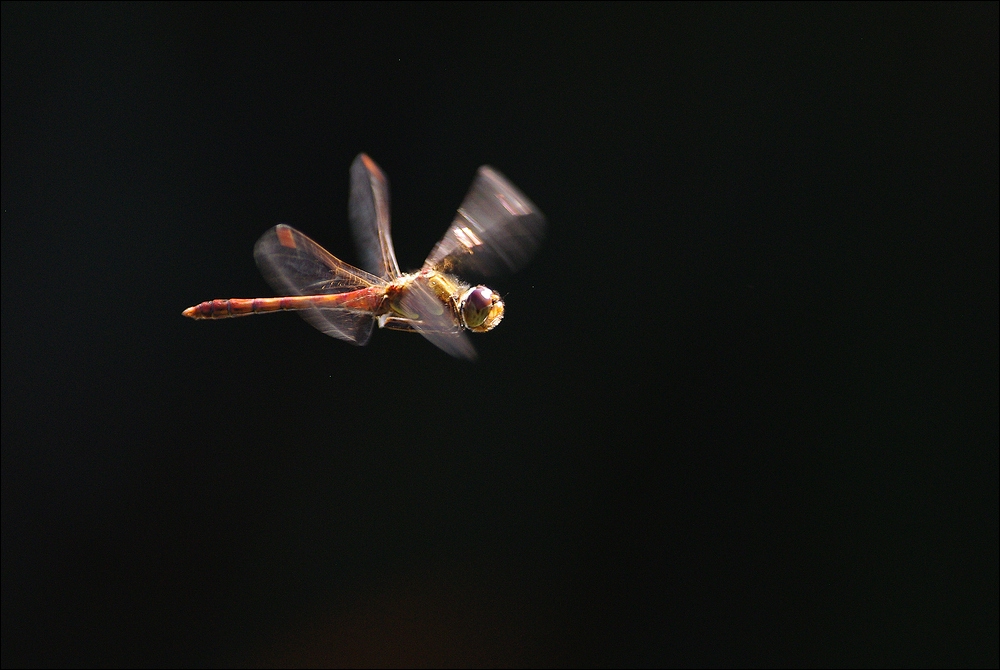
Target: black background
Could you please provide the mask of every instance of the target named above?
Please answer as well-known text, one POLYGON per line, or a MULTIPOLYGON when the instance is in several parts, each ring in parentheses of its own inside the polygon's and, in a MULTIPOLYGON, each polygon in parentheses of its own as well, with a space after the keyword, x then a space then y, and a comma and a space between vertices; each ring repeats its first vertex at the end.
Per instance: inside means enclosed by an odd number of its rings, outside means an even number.
POLYGON ((346 5, 2 4, 2 665, 211 664, 998 665, 998 4, 788 5, 346 5), (325 337, 291 314, 198 324, 180 311, 207 298, 271 296, 251 257, 256 237, 279 221, 298 227, 349 263, 355 259, 346 219, 348 165, 359 151, 369 152, 392 181, 395 247, 402 266, 416 268, 445 229, 480 163, 499 168, 547 214, 551 230, 537 258, 519 274, 493 282, 507 301, 507 317, 497 331, 475 338, 479 362, 454 361, 417 336, 378 330, 364 349, 325 337))

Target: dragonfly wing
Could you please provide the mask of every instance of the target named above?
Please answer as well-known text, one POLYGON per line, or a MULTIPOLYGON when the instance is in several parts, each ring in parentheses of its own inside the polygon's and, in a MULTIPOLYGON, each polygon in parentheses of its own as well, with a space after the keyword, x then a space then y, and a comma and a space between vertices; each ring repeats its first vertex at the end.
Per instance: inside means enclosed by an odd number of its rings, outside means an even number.
POLYGON ((363 268, 380 277, 390 280, 400 277, 400 271, 394 252, 390 231, 390 202, 388 181, 383 172, 371 158, 363 153, 358 155, 351 166, 350 179, 349 218, 363 268))
MULTIPOLYGON (((382 279, 340 261, 304 234, 282 223, 268 231, 257 242, 254 253, 257 264, 268 283, 279 295, 312 295, 339 293, 386 285, 382 279)), ((325 334, 360 345, 366 344, 371 334, 374 323, 371 312, 342 309, 327 309, 312 308, 298 312, 306 321, 325 334)))
POLYGON ((364 346, 369 340, 373 331, 375 322, 370 313, 358 312, 342 309, 325 309, 311 308, 307 310, 299 310, 298 312, 306 322, 327 335, 349 342, 358 346, 364 346))
POLYGON ((419 316, 410 322, 414 330, 422 335, 436 346, 453 356, 471 360, 476 359, 476 352, 467 335, 455 321, 451 312, 434 294, 429 288, 419 282, 412 282, 399 301, 403 312, 419 316))
POLYGON ((450 273, 486 276, 519 270, 535 252, 544 234, 546 223, 544 217, 534 204, 501 174, 488 166, 482 166, 462 204, 452 225, 425 261, 424 267, 450 273))

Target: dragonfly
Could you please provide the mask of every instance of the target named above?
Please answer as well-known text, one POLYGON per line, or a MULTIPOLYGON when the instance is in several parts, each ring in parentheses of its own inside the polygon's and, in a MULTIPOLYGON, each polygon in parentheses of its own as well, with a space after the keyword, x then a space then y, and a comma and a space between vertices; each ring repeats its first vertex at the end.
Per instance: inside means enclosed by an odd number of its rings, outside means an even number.
POLYGON ((218 319, 294 310, 310 324, 327 335, 361 346, 367 343, 375 327, 418 333, 453 357, 474 360, 477 353, 466 332, 481 333, 494 329, 504 317, 505 304, 500 294, 483 284, 472 285, 460 279, 458 275, 487 277, 518 270, 535 254, 546 229, 546 219, 534 204, 499 172, 488 166, 481 166, 450 227, 417 272, 401 273, 390 236, 389 183, 379 166, 365 153, 357 155, 350 169, 349 223, 359 252, 361 268, 344 263, 300 231, 282 223, 268 230, 255 245, 254 256, 261 273, 279 297, 213 299, 185 309, 182 315, 195 319, 218 319))

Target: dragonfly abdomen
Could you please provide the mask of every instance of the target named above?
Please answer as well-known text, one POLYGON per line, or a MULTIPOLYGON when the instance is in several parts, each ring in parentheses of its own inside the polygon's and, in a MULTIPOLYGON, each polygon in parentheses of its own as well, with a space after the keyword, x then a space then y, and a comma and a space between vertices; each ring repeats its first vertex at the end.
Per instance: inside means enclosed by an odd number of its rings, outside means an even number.
POLYGON ((270 312, 304 310, 312 308, 329 309, 344 309, 371 312, 377 310, 381 303, 384 294, 365 289, 339 294, 244 299, 242 298, 209 300, 188 308, 181 313, 185 316, 196 319, 217 319, 238 317, 270 312))

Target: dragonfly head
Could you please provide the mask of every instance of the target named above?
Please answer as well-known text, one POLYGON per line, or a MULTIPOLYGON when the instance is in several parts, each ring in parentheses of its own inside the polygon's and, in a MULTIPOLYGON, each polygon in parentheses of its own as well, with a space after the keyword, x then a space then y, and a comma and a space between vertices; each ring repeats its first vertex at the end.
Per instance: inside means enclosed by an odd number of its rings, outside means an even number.
POLYGON ((474 332, 486 332, 492 329, 502 320, 504 311, 504 304, 499 294, 484 286, 480 285, 469 289, 461 297, 459 303, 459 313, 463 327, 474 332))

